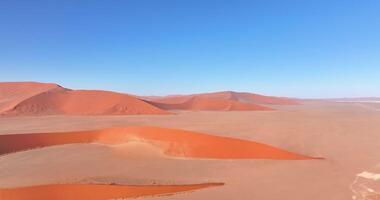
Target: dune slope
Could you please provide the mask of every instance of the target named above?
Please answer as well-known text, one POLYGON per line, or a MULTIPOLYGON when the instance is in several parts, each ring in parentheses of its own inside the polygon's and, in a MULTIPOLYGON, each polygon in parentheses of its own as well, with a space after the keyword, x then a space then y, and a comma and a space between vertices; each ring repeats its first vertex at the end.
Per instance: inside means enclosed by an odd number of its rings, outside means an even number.
POLYGON ((0 155, 20 151, 36 148, 56 145, 76 143, 98 143, 110 145, 121 144, 135 141, 148 143, 161 149, 166 155, 175 157, 190 158, 219 159, 265 159, 288 160, 296 160, 313 159, 312 157, 296 154, 267 145, 251 141, 224 137, 215 136, 194 132, 175 129, 171 129, 154 127, 138 127, 116 128, 88 131, 72 132, 50 133, 17 134, 11 135, 0 135, 0 155))
POLYGON ((47 91, 55 89, 61 88, 59 85, 55 84, 46 83, 30 82, 0 82, 0 113, 2 113, 12 109, 16 106, 21 102, 29 98, 47 91))
POLYGON ((247 102, 260 104, 271 105, 298 105, 301 103, 300 102, 294 99, 287 98, 281 97, 266 96, 252 93, 240 92, 229 92, 231 97, 229 98, 234 99, 243 102, 247 102))

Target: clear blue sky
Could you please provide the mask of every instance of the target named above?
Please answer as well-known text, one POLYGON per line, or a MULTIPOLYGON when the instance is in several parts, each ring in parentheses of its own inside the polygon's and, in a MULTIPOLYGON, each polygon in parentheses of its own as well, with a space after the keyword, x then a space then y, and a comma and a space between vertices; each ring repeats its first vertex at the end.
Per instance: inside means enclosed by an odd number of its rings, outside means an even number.
POLYGON ((31 81, 54 82, 73 89, 106 89, 142 95, 156 95, 230 90, 255 92, 270 95, 304 97, 380 96, 380 0, 264 0, 258 1, 187 0, 106 0, 102 1, 58 0, 0 0, 0 81, 31 81))

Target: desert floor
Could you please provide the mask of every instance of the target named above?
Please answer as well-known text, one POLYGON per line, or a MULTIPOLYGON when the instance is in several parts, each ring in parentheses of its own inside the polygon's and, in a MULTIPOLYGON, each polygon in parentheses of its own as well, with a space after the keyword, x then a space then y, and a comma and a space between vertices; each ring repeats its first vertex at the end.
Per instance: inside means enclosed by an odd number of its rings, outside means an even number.
POLYGON ((149 197, 145 199, 189 199, 193 200, 208 199, 229 200, 233 199, 248 200, 345 200, 352 199, 353 194, 350 187, 358 173, 368 170, 380 164, 380 104, 362 103, 332 103, 309 102, 299 106, 279 106, 276 111, 257 112, 179 112, 175 115, 153 116, 52 116, 30 117, 0 117, 0 134, 38 133, 45 132, 84 130, 135 125, 145 125, 190 130, 215 135, 246 139, 271 145, 300 154, 325 158, 325 160, 302 160, 298 161, 268 160, 226 160, 194 159, 176 159, 165 156, 152 147, 141 144, 134 144, 111 146, 96 144, 70 144, 37 149, 0 156, 0 188, 8 188, 59 183, 98 183, 137 184, 185 184, 215 182, 224 182, 224 186, 210 188, 168 196, 149 197))

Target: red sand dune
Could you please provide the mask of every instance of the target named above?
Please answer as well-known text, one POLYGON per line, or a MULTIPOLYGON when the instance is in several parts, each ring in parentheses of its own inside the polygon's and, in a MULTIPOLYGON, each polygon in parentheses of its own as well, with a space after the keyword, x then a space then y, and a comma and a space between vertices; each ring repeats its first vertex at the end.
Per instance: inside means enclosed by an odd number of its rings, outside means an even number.
POLYGON ((135 186, 113 185, 91 185, 69 184, 64 184, 35 186, 19 188, 0 189, 0 200, 47 200, 49 199, 54 200, 77 200, 81 199, 88 200, 103 200, 127 198, 133 198, 145 196, 162 195, 169 195, 180 192, 196 190, 211 187, 224 185, 221 183, 208 183, 204 184, 184 185, 165 185, 135 186))
POLYGON ((140 114, 169 114, 167 112, 147 103, 144 101, 128 95, 113 92, 93 90, 71 90, 59 87, 36 95, 17 103, 13 108, 3 113, 3 114, 14 115, 32 115, 55 114, 82 115, 117 115, 140 114))
POLYGON ((78 115, 118 115, 141 114, 169 114, 166 110, 200 110, 223 111, 250 111, 257 110, 261 111, 274 110, 264 105, 272 104, 281 105, 291 105, 299 103, 291 99, 265 96, 249 93, 227 92, 222 92, 198 94, 181 96, 153 97, 145 97, 146 101, 140 99, 134 96, 114 92, 94 90, 73 90, 67 89, 55 84, 31 82, 5 82, 0 84, 0 115, 40 115, 55 114, 78 115))
POLYGON ((59 88, 61 88, 59 85, 47 83, 27 82, 0 82, 0 113, 13 109, 16 106, 21 102, 29 98, 41 93, 51 90, 59 88))
POLYGON ((160 103, 172 104, 176 104, 183 103, 187 101, 193 97, 199 97, 207 99, 219 99, 236 101, 244 103, 260 104, 269 105, 297 105, 301 103, 296 100, 288 98, 268 96, 261 95, 252 93, 239 92, 227 91, 222 92, 206 93, 188 95, 167 96, 165 97, 148 97, 145 99, 152 101, 160 103))
POLYGON ((115 128, 99 130, 74 132, 48 133, 17 134, 11 135, 0 135, 0 155, 20 151, 41 147, 56 145, 75 143, 100 143, 109 145, 120 144, 137 141, 150 144, 159 148, 167 155, 176 157, 193 158, 226 159, 264 159, 293 160, 314 159, 314 158, 293 153, 267 145, 245 140, 215 136, 194 132, 181 130, 153 127, 128 127, 126 128, 115 128))
POLYGON ((200 97, 193 96, 189 98, 176 98, 168 100, 170 103, 163 103, 151 101, 151 104, 162 109, 169 110, 194 110, 201 111, 199 110, 221 111, 247 111, 251 110, 264 111, 273 110, 271 108, 250 103, 242 103, 242 102, 225 99, 216 99, 200 97), (185 100, 180 103, 171 103, 177 101, 182 101, 180 100, 185 100))

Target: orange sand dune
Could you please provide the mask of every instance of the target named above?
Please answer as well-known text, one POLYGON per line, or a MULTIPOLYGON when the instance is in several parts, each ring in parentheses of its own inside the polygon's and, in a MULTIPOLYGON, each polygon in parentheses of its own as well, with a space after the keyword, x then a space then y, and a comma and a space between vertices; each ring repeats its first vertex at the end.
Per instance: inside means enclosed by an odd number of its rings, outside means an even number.
POLYGON ((221 183, 208 183, 204 184, 184 185, 165 185, 135 186, 113 185, 91 185, 69 184, 63 184, 35 186, 19 188, 4 189, 0 189, 0 200, 45 200, 49 199, 54 200, 77 200, 81 199, 86 200, 107 200, 112 199, 133 198, 145 196, 160 195, 168 195, 180 192, 196 190, 211 187, 224 185, 221 183))
POLYGON ((59 114, 80 115, 116 115, 139 114, 167 114, 169 113, 134 97, 127 95, 113 92, 93 90, 71 90, 63 88, 52 90, 34 96, 21 102, 11 110, 7 111, 6 114, 15 115, 21 115, 19 114, 28 115, 59 114))
POLYGON ((59 85, 47 83, 27 82, 0 82, 0 113, 13 109, 16 106, 21 102, 31 97, 44 92, 55 89, 60 88, 61 88, 59 85))
POLYGON ((160 103, 171 104, 177 104, 184 103, 193 97, 199 97, 207 99, 219 99, 236 101, 244 103, 260 104, 269 105, 297 105, 300 103, 296 100, 288 98, 278 97, 267 96, 251 93, 238 92, 228 91, 223 92, 205 93, 189 95, 165 96, 167 97, 148 97, 145 99, 152 101, 160 103))
POLYGON ((244 103, 237 101, 225 99, 208 98, 202 97, 193 96, 191 97, 174 97, 173 99, 169 99, 167 103, 157 102, 151 101, 150 103, 162 109, 169 110, 196 110, 201 111, 199 110, 220 111, 245 111, 254 110, 263 111, 274 110, 270 108, 250 103, 244 103), (172 103, 174 102, 181 102, 179 103, 172 103))
POLYGON ((296 154, 267 145, 245 140, 215 136, 194 132, 181 130, 153 127, 128 127, 126 128, 115 128, 99 130, 74 132, 48 133, 17 134, 11 135, 0 135, 0 155, 34 148, 73 143, 100 143, 109 145, 120 144, 137 141, 150 144, 159 148, 167 155, 176 157, 193 158, 226 159, 265 159, 294 160, 313 159, 312 157, 296 154))
POLYGON ((274 109, 264 106, 268 104, 289 105, 297 104, 298 102, 287 98, 283 98, 264 96, 250 93, 226 92, 220 92, 178 96, 156 97, 145 97, 146 101, 142 100, 137 97, 124 94, 106 91, 92 90, 73 90, 67 89, 55 84, 31 82, 5 82, 0 84, 0 115, 54 115, 58 114, 75 115, 118 115, 141 114, 168 114, 167 110, 200 110, 223 111, 251 111, 256 110, 265 111, 274 109))

